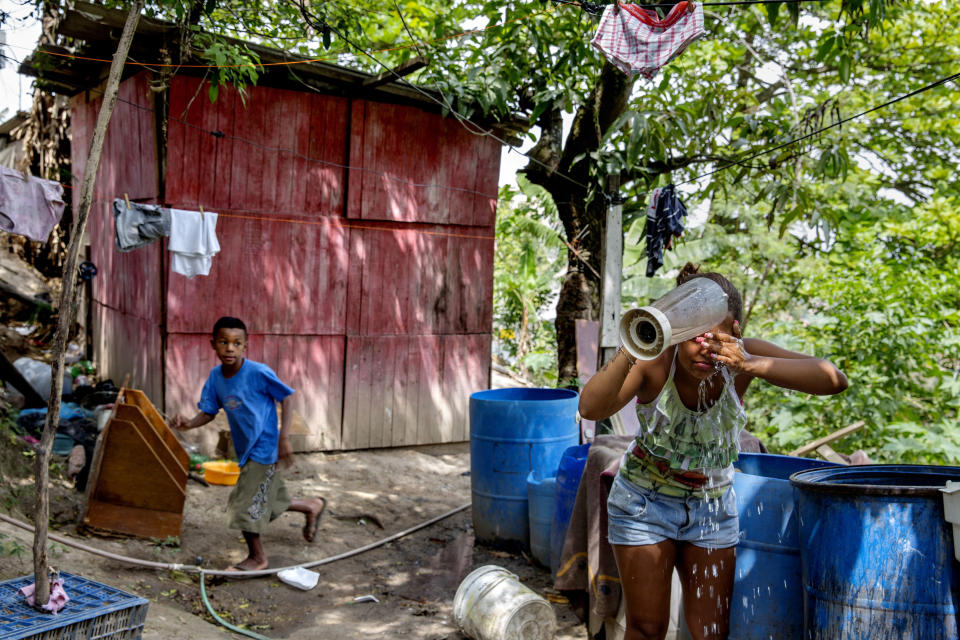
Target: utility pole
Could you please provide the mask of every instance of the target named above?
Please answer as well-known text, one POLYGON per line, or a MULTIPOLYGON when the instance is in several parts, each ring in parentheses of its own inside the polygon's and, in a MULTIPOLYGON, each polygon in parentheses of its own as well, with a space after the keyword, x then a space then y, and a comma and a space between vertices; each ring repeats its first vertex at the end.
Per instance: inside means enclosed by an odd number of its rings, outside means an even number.
POLYGON ((601 252, 603 269, 601 287, 601 309, 598 357, 598 369, 607 363, 614 357, 619 346, 619 327, 621 311, 622 262, 623 258, 622 199, 619 192, 620 178, 619 174, 608 176, 606 188, 609 200, 605 221, 601 252))

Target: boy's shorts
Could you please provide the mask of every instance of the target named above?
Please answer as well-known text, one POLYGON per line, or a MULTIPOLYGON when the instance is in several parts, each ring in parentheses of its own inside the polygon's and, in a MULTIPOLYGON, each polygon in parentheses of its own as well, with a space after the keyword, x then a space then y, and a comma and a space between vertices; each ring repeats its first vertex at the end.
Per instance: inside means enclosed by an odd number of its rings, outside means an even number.
POLYGON ((721 549, 735 546, 739 540, 739 522, 736 498, 732 485, 721 497, 705 498, 700 496, 674 497, 640 487, 617 473, 608 497, 608 541, 614 545, 638 546, 655 544, 668 539, 689 543, 707 549, 721 549))
POLYGON ((268 524, 289 508, 291 501, 282 478, 278 472, 276 464, 266 465, 249 460, 242 468, 237 483, 229 497, 227 506, 228 516, 228 528, 254 533, 261 534, 265 531, 268 524))

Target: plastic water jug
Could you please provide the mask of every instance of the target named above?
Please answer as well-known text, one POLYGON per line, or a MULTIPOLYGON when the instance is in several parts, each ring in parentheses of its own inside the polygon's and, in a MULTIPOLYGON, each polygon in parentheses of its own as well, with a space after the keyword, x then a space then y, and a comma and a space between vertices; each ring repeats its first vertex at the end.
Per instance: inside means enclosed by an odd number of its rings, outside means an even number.
POLYGON ((630 310, 623 315, 620 325, 620 338, 625 349, 636 358, 643 360, 652 360, 670 346, 692 338, 720 324, 728 313, 727 295, 719 285, 708 278, 702 277, 688 280, 648 306, 630 310))
POLYGON ((463 580, 456 593, 453 604, 453 613, 457 624, 466 636, 474 640, 554 640, 556 629, 556 615, 552 606, 541 596, 518 581, 516 575, 501 567, 493 565, 486 565, 476 569, 463 580))

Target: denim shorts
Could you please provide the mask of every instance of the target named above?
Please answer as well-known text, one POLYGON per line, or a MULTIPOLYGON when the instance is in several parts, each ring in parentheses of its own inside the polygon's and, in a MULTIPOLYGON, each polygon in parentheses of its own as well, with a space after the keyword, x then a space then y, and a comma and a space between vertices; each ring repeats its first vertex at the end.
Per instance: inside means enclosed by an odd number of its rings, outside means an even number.
POLYGON ((720 549, 735 546, 739 540, 739 523, 735 493, 732 486, 718 498, 705 498, 701 496, 673 497, 643 488, 628 480, 618 473, 615 478, 608 497, 608 541, 615 545, 639 546, 659 543, 668 539, 685 542, 707 549, 720 549))

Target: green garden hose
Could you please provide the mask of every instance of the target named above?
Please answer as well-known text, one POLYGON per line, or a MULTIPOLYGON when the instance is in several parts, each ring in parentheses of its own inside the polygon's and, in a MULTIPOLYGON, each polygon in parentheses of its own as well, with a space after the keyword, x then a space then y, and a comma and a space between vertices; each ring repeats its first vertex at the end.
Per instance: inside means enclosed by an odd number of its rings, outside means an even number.
POLYGON ((226 621, 219 616, 212 606, 207 596, 205 585, 205 571, 199 568, 200 580, 200 592, 203 603, 215 621, 233 632, 258 640, 273 640, 270 638, 262 635, 236 626, 226 621))

